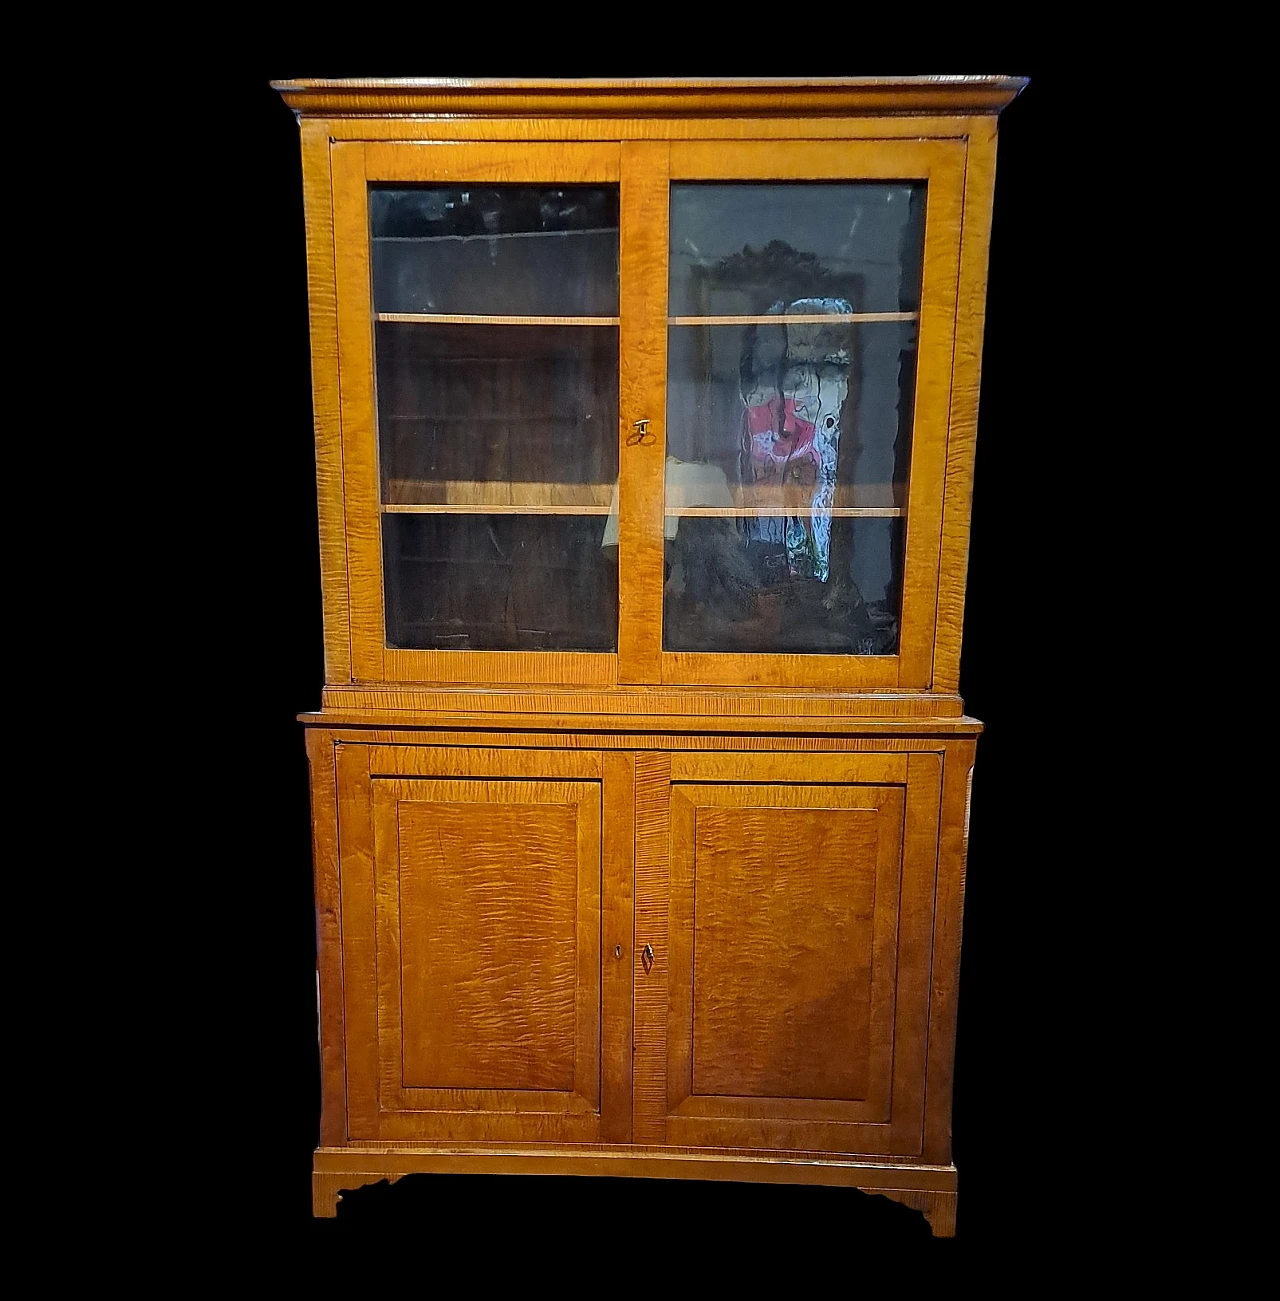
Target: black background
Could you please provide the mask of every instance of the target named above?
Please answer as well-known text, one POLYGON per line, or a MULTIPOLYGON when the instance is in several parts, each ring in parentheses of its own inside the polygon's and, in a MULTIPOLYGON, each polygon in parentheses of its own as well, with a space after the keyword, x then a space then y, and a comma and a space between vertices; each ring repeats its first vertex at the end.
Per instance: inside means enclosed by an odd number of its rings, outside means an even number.
POLYGON ((984 721, 973 792, 954 1106, 954 1158, 960 1172, 959 1237, 933 1242, 919 1214, 848 1190, 623 1180, 414 1177, 346 1196, 337 1221, 310 1222, 309 1176, 319 1111, 309 804, 300 712, 318 707, 323 672, 303 215, 297 125, 264 76, 232 77, 209 120, 223 149, 214 231, 227 277, 221 328, 225 371, 210 397, 222 429, 218 449, 203 460, 206 498, 217 497, 223 522, 210 581, 217 626, 206 628, 211 673, 228 703, 202 724, 216 749, 220 799, 202 811, 217 869, 202 895, 213 921, 214 1027, 195 1049, 215 1087, 209 1126, 228 1145, 218 1215, 235 1223, 259 1223, 329 1239, 391 1218, 477 1252, 495 1224, 549 1245, 638 1233, 647 1253, 691 1243, 702 1225, 723 1226, 699 1251, 740 1261, 832 1263, 897 1247, 952 1259, 1001 1248, 1015 1234, 1042 1232, 1050 1214, 1047 1172, 1070 1140, 1068 1016, 1062 1009, 1062 949, 1080 904, 1066 885, 1074 785, 1062 779, 1072 719, 1044 714, 1045 691, 1059 685, 1066 646, 1088 636, 1088 613, 1065 577, 1063 519, 1080 481, 1062 468, 1063 397, 1053 372, 1066 304, 1085 292, 1064 267, 1059 177, 1080 127, 1081 79, 1031 73, 1031 85, 1001 117, 961 689, 968 712, 984 721))

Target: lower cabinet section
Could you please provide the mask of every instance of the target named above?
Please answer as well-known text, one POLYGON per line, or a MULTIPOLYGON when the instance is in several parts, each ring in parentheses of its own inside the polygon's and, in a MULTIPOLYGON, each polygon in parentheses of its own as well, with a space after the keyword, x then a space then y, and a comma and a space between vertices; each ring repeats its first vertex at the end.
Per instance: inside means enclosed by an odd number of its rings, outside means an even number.
POLYGON ((948 1232, 956 1188, 949 1147, 950 1072, 963 867, 963 812, 973 739, 893 741, 882 749, 725 749, 623 749, 532 746, 387 744, 379 734, 311 732, 325 1092, 321 1150, 316 1156, 317 1213, 329 1213, 337 1189, 415 1169, 525 1169, 843 1183, 885 1192, 929 1212, 936 1231, 948 1232))

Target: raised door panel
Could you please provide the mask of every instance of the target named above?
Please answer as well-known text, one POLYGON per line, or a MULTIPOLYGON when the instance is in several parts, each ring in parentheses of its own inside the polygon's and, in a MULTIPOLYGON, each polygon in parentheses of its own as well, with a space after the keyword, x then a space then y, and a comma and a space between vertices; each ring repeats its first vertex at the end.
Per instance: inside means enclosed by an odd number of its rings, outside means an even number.
MULTIPOLYGON (((665 803, 666 836, 638 845, 637 945, 653 944, 654 962, 637 973, 637 1005, 652 1004, 650 1015, 637 1019, 636 1140, 680 1145, 918 1155, 921 1151, 930 933, 941 765, 939 755, 673 756, 665 783, 646 783, 649 799, 665 803)), ((640 824, 654 818, 651 810, 640 810, 640 824)))
POLYGON ((693 963, 681 971, 689 987, 690 1024, 688 1069, 672 1082, 672 1102, 694 1096, 811 1098, 861 1103, 862 1118, 885 1118, 888 1107, 896 911, 903 799, 900 789, 798 788, 788 793, 795 805, 779 805, 774 791, 731 785, 673 790, 673 889, 678 934, 694 933, 693 963))
MULTIPOLYGON (((601 1069, 605 994, 618 1015, 618 981, 606 978, 602 905, 606 841, 602 821, 604 763, 599 755, 342 746, 338 757, 344 921, 344 977, 348 1022, 348 1136, 353 1140, 496 1141, 595 1141, 626 1136, 628 1097, 618 1086, 620 1063, 601 1069)), ((625 846, 615 835, 609 841, 614 860, 625 846)), ((620 925, 610 916, 609 939, 620 925)))

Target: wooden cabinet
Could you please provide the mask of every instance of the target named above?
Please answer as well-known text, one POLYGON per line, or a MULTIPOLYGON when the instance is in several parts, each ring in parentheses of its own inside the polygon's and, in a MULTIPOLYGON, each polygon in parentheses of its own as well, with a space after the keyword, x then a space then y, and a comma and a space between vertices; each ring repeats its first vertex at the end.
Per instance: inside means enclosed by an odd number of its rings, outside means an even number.
POLYGON ((788 81, 298 81, 277 86, 301 121, 307 227, 326 665, 322 709, 304 717, 312 771, 324 1091, 316 1212, 332 1215, 341 1189, 417 1171, 542 1171, 836 1183, 887 1193, 953 1231, 956 1188, 948 1126, 968 785, 979 723, 965 716, 957 687, 996 117, 1023 84, 1009 77, 788 81))

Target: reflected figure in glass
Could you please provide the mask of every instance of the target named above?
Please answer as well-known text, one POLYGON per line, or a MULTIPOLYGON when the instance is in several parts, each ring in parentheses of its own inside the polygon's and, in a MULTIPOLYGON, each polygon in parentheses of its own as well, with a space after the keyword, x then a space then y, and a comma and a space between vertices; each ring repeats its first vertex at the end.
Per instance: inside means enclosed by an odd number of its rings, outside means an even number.
POLYGON ((672 186, 667 436, 668 444, 664 647, 679 651, 894 655, 898 645, 923 250, 924 184, 686 184, 672 186))
MULTIPOLYGON (((746 328, 742 366, 742 477, 744 482, 795 484, 812 490, 808 515, 745 518, 744 533, 749 540, 784 545, 790 575, 816 578, 826 584, 830 574, 831 511, 834 501, 841 416, 849 389, 849 325, 809 323, 787 324, 746 328)), ((852 306, 844 299, 800 299, 785 307, 779 302, 769 312, 800 316, 852 314, 852 306)))

